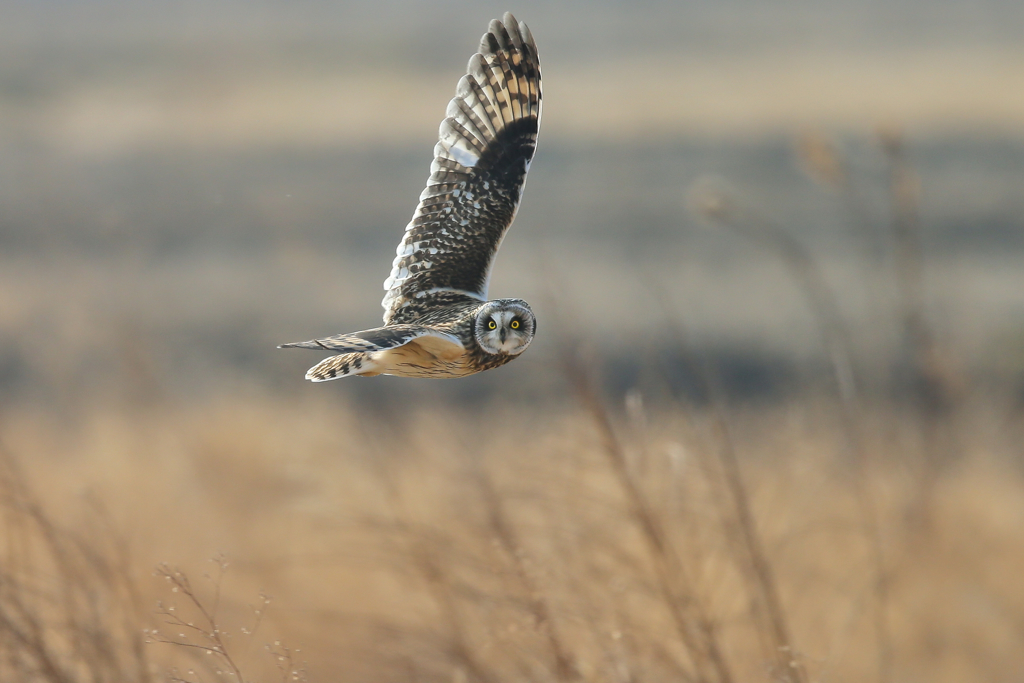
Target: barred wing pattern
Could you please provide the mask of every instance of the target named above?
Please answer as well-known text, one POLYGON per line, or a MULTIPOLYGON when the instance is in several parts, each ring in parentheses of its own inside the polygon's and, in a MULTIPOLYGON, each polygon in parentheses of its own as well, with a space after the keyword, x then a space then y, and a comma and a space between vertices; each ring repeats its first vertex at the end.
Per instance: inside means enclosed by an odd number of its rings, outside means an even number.
POLYGON ((429 306, 429 299, 460 295, 486 302, 490 267, 501 241, 515 215, 536 144, 541 112, 541 76, 536 44, 527 26, 506 12, 502 21, 493 20, 481 41, 480 52, 472 56, 442 122, 426 189, 397 249, 392 271, 384 284, 384 323, 415 322, 429 306))

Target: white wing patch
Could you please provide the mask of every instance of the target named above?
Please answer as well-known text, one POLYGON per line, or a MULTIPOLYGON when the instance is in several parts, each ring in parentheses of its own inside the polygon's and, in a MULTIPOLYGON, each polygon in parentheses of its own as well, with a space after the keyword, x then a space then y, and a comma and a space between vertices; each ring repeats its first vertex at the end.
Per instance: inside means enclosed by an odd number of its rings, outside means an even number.
MULTIPOLYGON (((469 141, 451 127, 450 121, 446 119, 441 125, 439 132, 441 140, 435 147, 435 156, 440 156, 446 153, 452 159, 466 168, 473 168, 480 159, 480 154, 475 150, 469 148, 469 141)), ((429 189, 423 191, 429 196, 429 189)))

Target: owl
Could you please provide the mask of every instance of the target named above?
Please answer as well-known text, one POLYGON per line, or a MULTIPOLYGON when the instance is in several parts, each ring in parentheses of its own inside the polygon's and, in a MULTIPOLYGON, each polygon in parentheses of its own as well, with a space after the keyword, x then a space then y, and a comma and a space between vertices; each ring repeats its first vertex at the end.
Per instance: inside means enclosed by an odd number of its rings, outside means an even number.
POLYGON ((535 148, 541 116, 541 74, 536 44, 527 26, 506 12, 502 20, 492 21, 458 86, 441 125, 427 184, 396 252, 390 275, 385 282, 383 327, 279 346, 327 351, 334 354, 309 369, 305 377, 315 383, 353 375, 445 378, 465 376, 506 364, 524 352, 534 338, 538 323, 529 305, 521 299, 487 299, 488 284, 495 253, 515 216, 535 148))

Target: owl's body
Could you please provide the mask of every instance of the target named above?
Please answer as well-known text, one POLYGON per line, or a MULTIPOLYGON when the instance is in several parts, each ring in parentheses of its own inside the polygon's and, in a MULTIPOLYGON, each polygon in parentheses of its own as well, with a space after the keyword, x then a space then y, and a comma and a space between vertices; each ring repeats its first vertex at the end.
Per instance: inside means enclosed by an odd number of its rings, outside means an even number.
POLYGON ((506 364, 525 350, 535 334, 536 321, 530 306, 518 299, 487 300, 488 281, 494 257, 517 210, 528 169, 534 153, 541 115, 541 77, 536 45, 527 26, 506 13, 502 21, 493 20, 481 41, 479 53, 473 55, 441 125, 427 186, 396 252, 391 273, 384 284, 384 327, 281 346, 331 351, 336 354, 309 369, 306 379, 324 381, 351 375, 373 376, 383 374, 411 377, 461 377, 506 364))
POLYGON ((423 301, 416 314, 407 309, 406 317, 413 322, 388 324, 383 327, 294 344, 286 346, 343 352, 326 359, 309 370, 307 380, 324 381, 350 375, 371 376, 382 374, 407 377, 444 378, 461 377, 501 366, 514 359, 529 342, 521 343, 510 335, 513 323, 532 337, 535 326, 529 306, 523 300, 511 299, 482 302, 466 295, 450 292, 439 292, 423 301), (495 327, 486 333, 496 335, 496 343, 487 351, 477 338, 477 327, 486 328, 492 320, 495 327), (507 328, 494 318, 512 312, 507 328))

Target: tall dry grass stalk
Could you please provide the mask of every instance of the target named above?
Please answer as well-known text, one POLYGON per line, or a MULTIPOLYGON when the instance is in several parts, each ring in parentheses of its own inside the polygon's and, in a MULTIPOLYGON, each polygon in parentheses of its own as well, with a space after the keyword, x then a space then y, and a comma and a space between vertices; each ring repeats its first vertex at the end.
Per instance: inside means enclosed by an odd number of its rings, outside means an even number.
POLYGON ((566 371, 577 396, 593 419, 616 480, 621 487, 627 503, 627 511, 644 538, 654 572, 657 589, 672 619, 680 639, 687 651, 693 667, 692 679, 701 682, 729 683, 735 678, 720 645, 716 624, 710 617, 700 595, 679 556, 679 552, 666 533, 661 517, 652 509, 651 502, 639 485, 629 465, 625 451, 616 434, 610 417, 588 373, 580 362, 578 347, 573 343, 574 351, 563 354, 566 371))
POLYGON ((954 464, 962 449, 954 424, 968 393, 968 381, 955 359, 942 345, 926 314, 927 292, 925 272, 925 258, 920 220, 921 187, 919 177, 909 159, 905 137, 899 128, 889 127, 878 130, 878 140, 888 164, 888 188, 896 273, 905 350, 909 360, 912 395, 920 411, 922 442, 918 475, 920 482, 918 499, 911 504, 908 513, 922 526, 930 523, 936 477, 939 470, 954 464))
MULTIPOLYGON (((699 383, 699 393, 707 398, 710 407, 712 434, 700 450, 705 454, 706 472, 720 492, 716 497, 723 518, 722 533, 731 538, 731 545, 736 551, 738 564, 745 572, 750 586, 755 589, 758 598, 751 615, 758 621, 758 636, 766 644, 767 656, 775 659, 775 678, 801 683, 807 680, 806 668, 793 642, 787 616, 779 594, 773 566, 769 559, 754 516, 728 422, 725 393, 718 376, 705 358, 693 363, 692 373, 699 383)), ((663 319, 668 322, 677 345, 686 351, 691 348, 685 328, 663 293, 663 287, 650 287, 651 298, 659 302, 663 319)), ((688 410, 683 406, 677 406, 685 416, 688 410)))
MULTIPOLYGON (((734 194, 721 185, 712 185, 705 182, 691 191, 693 209, 703 218, 722 224, 779 258, 804 296, 828 356, 838 400, 841 432, 845 449, 853 465, 852 469, 864 532, 871 545, 874 561, 875 587, 874 616, 877 644, 878 681, 888 683, 892 676, 888 576, 884 546, 878 518, 878 505, 866 480, 866 473, 871 464, 864 444, 862 399, 851 349, 851 337, 836 296, 808 250, 782 228, 742 204, 734 194)), ((858 205, 842 161, 830 148, 826 154, 819 144, 804 152, 824 178, 850 193, 851 203, 858 205)), ((734 452, 726 437, 724 450, 727 478, 734 492, 741 518, 747 520, 740 528, 752 528, 753 522, 748 519, 734 452)), ((714 396, 715 380, 705 373, 705 381, 714 396)), ((751 560, 757 568, 764 565, 755 551, 751 560)), ((720 422, 721 433, 727 434, 727 424, 720 422)), ((773 630, 780 636, 785 632, 777 625, 773 630)), ((752 541, 747 544, 756 549, 758 544, 752 541)), ((766 568, 757 574, 770 575, 766 568)), ((771 597, 774 593, 768 589, 765 595, 771 597)), ((781 611, 776 605, 773 612, 781 611)))
POLYGON ((918 397, 927 411, 936 415, 946 414, 954 408, 962 389, 949 362, 939 348, 935 333, 925 313, 926 291, 924 268, 924 257, 919 216, 921 186, 917 174, 908 159, 904 136, 898 128, 882 128, 878 134, 878 140, 888 162, 891 221, 901 316, 907 347, 910 353, 918 397))

